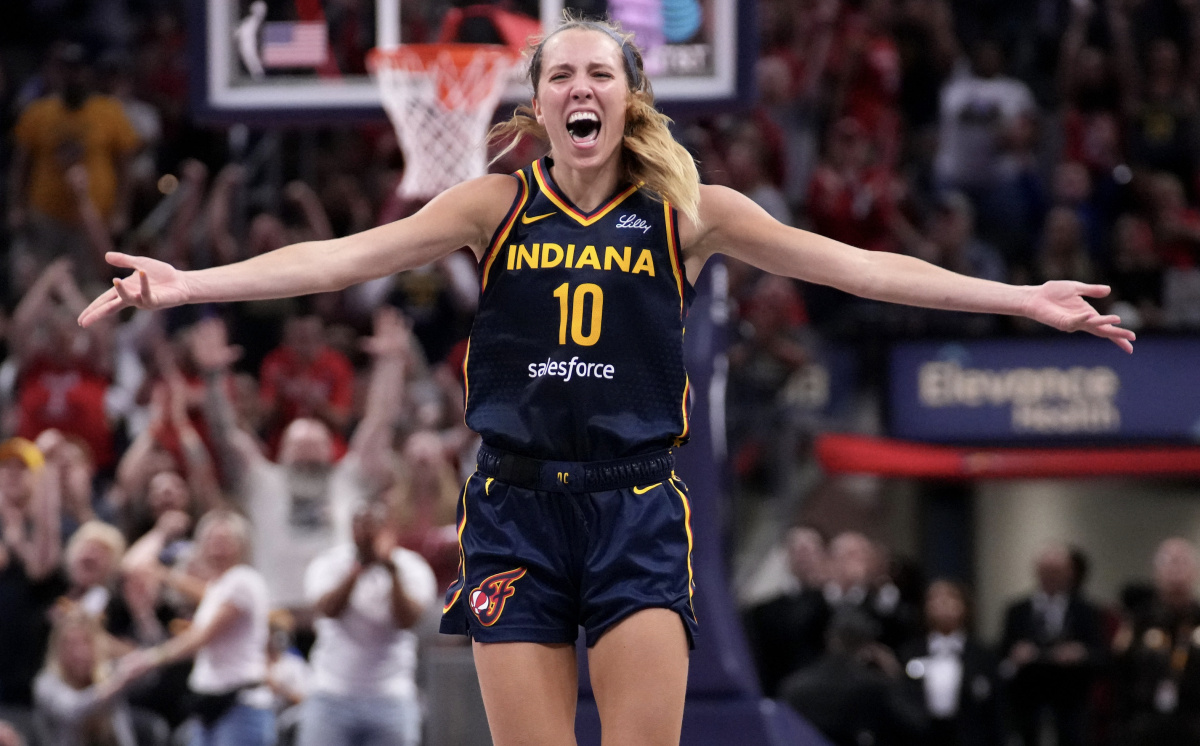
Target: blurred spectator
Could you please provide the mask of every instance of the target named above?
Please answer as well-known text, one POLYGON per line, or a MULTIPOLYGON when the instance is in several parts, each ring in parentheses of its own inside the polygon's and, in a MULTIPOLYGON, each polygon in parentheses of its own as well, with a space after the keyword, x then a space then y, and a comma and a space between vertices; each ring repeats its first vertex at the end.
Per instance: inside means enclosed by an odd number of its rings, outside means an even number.
POLYGON ((1065 161, 1056 165, 1053 176, 1053 201, 1056 206, 1064 207, 1072 211, 1080 223, 1084 241, 1090 257, 1099 260, 1104 254, 1107 248, 1104 242, 1105 231, 1109 228, 1109 220, 1105 213, 1104 206, 1097 202, 1093 187, 1092 176, 1086 167, 1079 162, 1065 161))
POLYGON ((1164 275, 1161 260, 1155 250, 1153 232, 1145 220, 1133 214, 1126 214, 1118 218, 1114 227, 1111 274, 1109 281, 1112 288, 1113 312, 1121 317, 1123 326, 1131 329, 1154 328, 1163 326, 1163 283, 1164 275))
POLYGON ((295 619, 291 613, 283 609, 272 610, 269 617, 268 668, 266 682, 274 694, 274 708, 281 732, 286 727, 294 731, 299 719, 299 706, 312 692, 314 672, 308 660, 294 647, 292 634, 295 628, 295 619))
POLYGON ((1058 74, 1060 91, 1064 100, 1063 115, 1063 154, 1066 161, 1081 163, 1089 169, 1094 180, 1112 179, 1114 169, 1125 163, 1121 124, 1122 91, 1112 56, 1102 48, 1088 44, 1088 29, 1096 8, 1092 0, 1084 0, 1070 4, 1070 18, 1062 39, 1058 74))
POLYGON ((839 43, 833 46, 834 58, 830 64, 837 79, 834 109, 835 115, 851 117, 862 126, 874 148, 880 163, 885 167, 894 166, 899 153, 900 119, 897 107, 901 86, 901 60, 891 29, 895 14, 894 0, 865 0, 860 6, 846 5, 839 43))
POLYGON ((985 40, 976 43, 971 51, 971 70, 951 78, 942 89, 940 100, 940 126, 939 147, 935 161, 935 175, 941 188, 962 190, 973 196, 994 185, 1005 131, 1018 117, 1036 114, 1036 106, 1029 88, 1021 81, 1004 75, 1004 58, 1000 45, 993 41, 985 40))
POLYGON ((960 274, 1003 283, 1007 275, 1004 260, 997 250, 977 237, 975 231, 975 210, 967 196, 960 192, 948 192, 940 198, 931 221, 929 233, 931 254, 925 258, 933 263, 960 274))
POLYGON ((121 233, 129 222, 127 163, 139 146, 139 138, 116 99, 92 92, 92 72, 81 45, 61 46, 62 89, 29 104, 14 127, 16 143, 10 175, 9 225, 11 229, 27 231, 23 247, 43 266, 54 256, 75 256, 77 271, 86 272, 90 257, 79 252, 88 245, 79 232, 80 222, 77 199, 66 179, 68 170, 77 163, 86 168, 88 194, 111 231, 121 233))
POLYGON ((156 647, 129 654, 128 663, 132 675, 139 675, 163 665, 189 658, 196 658, 188 684, 195 695, 192 707, 198 721, 191 743, 195 746, 269 746, 276 741, 272 691, 266 686, 269 600, 266 583, 261 575, 245 563, 249 556, 251 528, 247 520, 231 510, 217 509, 205 514, 197 528, 197 548, 209 579, 190 628, 156 647))
POLYGON ((77 609, 98 620, 102 620, 106 609, 112 599, 118 572, 127 545, 120 532, 115 527, 95 519, 86 523, 77 530, 66 545, 64 552, 64 570, 66 589, 58 605, 59 610, 77 609))
POLYGON ((1129 3, 1108 3, 1109 29, 1113 43, 1116 69, 1122 77, 1123 106, 1130 131, 1130 155, 1134 165, 1172 172, 1183 181, 1193 179, 1197 163, 1195 137, 1197 98, 1197 84, 1200 79, 1200 6, 1194 0, 1182 0, 1177 6, 1185 12, 1184 20, 1190 43, 1190 53, 1186 63, 1182 58, 1179 43, 1169 38, 1156 38, 1140 49, 1134 49, 1129 3))
POLYGON ((1135 746, 1182 746, 1200 743, 1200 662, 1195 655, 1195 630, 1200 628, 1200 609, 1195 590, 1200 574, 1195 547, 1184 538, 1171 538, 1161 543, 1154 557, 1155 599, 1121 629, 1113 644, 1117 655, 1121 697, 1127 726, 1123 742, 1135 746))
POLYGON ((876 638, 894 651, 919 634, 920 616, 903 601, 899 590, 885 574, 886 564, 884 554, 870 539, 860 533, 849 531, 836 535, 829 545, 829 580, 824 586, 823 595, 835 612, 840 609, 859 609, 880 623, 876 638))
POLYGON ((284 344, 265 357, 260 374, 260 394, 267 412, 267 440, 272 452, 276 454, 284 431, 291 423, 301 418, 318 420, 326 426, 334 441, 335 457, 340 457, 345 449, 343 434, 351 415, 354 375, 349 359, 326 343, 324 325, 320 317, 314 314, 293 317, 288 320, 284 336, 284 344))
POLYGON ((1095 278, 1084 240, 1083 227, 1076 213, 1065 207, 1055 207, 1047 214, 1043 239, 1037 256, 1036 279, 1038 283, 1053 280, 1073 280, 1081 282, 1092 282, 1095 278))
POLYGON ((193 357, 207 378, 208 413, 218 457, 235 500, 249 515, 254 533, 253 564, 267 579, 274 606, 304 607, 303 576, 308 563, 338 539, 349 537, 352 512, 356 503, 386 485, 390 472, 392 422, 401 404, 406 368, 413 352, 411 336, 402 316, 386 306, 376 314, 376 335, 364 344, 375 359, 363 419, 355 430, 347 456, 334 464, 333 439, 328 427, 320 420, 304 418, 291 422, 281 438, 278 462, 268 461, 251 435, 239 428, 228 397, 226 376, 238 353, 226 343, 224 324, 216 320, 202 321, 190 335, 193 357))
POLYGON ((899 746, 923 744, 927 723, 920 704, 908 694, 899 664, 890 650, 876 641, 879 631, 879 624, 862 610, 844 607, 834 613, 827 636, 827 653, 816 663, 792 675, 782 682, 780 697, 804 716, 836 746, 860 746, 865 743, 877 746, 899 746))
POLYGON ((429 430, 421 430, 410 435, 404 445, 400 460, 397 464, 396 479, 386 498, 393 515, 399 545, 420 555, 430 566, 435 574, 438 588, 446 588, 457 578, 459 557, 458 534, 455 522, 458 499, 461 493, 459 486, 460 480, 453 466, 447 445, 439 434, 429 430))
POLYGON ((726 165, 729 171, 730 186, 746 195, 774 218, 785 225, 793 225, 794 221, 786 199, 781 191, 770 178, 768 164, 777 162, 770 153, 761 127, 752 122, 746 122, 737 127, 733 134, 725 155, 726 165))
POLYGON ((81 610, 66 612, 54 625, 45 667, 35 682, 35 716, 41 742, 58 746, 93 746, 99 744, 115 746, 138 746, 130 712, 123 695, 139 672, 110 658, 108 645, 98 618, 81 610))
POLYGON ((925 152, 931 142, 938 116, 938 103, 939 91, 959 54, 959 45, 954 33, 952 8, 948 0, 899 0, 893 31, 901 66, 901 78, 898 104, 908 136, 914 140, 910 145, 918 162, 925 165, 932 159, 932 152, 925 152))
POLYGON ((67 437, 55 429, 48 429, 39 434, 35 442, 58 478, 63 527, 62 534, 67 539, 83 524, 98 517, 96 511, 97 500, 94 493, 95 469, 87 444, 78 437, 67 437))
POLYGON ((1088 732, 1087 708, 1091 684, 1104 656, 1101 620, 1098 610, 1080 594, 1075 581, 1071 557, 1067 547, 1055 544, 1045 549, 1038 555, 1035 566, 1038 589, 1031 596, 1011 605, 1006 613, 1000 651, 1004 658, 1001 671, 1009 681, 1009 697, 1015 728, 1025 746, 1042 745, 1043 713, 1051 713, 1057 745, 1083 746, 1088 732))
POLYGON ((18 435, 32 440, 45 430, 54 428, 69 436, 76 436, 86 443, 97 466, 103 469, 111 466, 115 459, 112 429, 107 416, 105 398, 112 371, 111 324, 107 322, 83 330, 75 320, 87 303, 71 275, 71 264, 65 260, 57 260, 47 266, 30 288, 14 311, 9 339, 10 349, 19 367, 17 382, 18 435))
POLYGON ((857 120, 848 117, 840 120, 831 129, 826 148, 826 156, 816 170, 809 188, 807 207, 813 230, 822 235, 853 246, 870 250, 897 251, 896 233, 903 229, 896 223, 903 220, 895 203, 899 188, 897 176, 885 166, 877 165, 868 134, 857 120))
POLYGON ((744 617, 744 624, 764 694, 775 697, 780 682, 788 675, 816 661, 823 649, 829 610, 822 593, 822 587, 826 579, 826 551, 824 538, 816 529, 809 527, 795 527, 787 533, 790 587, 783 595, 748 609, 744 617))
POLYGON ((981 195, 979 229, 981 234, 999 247, 1010 263, 1027 263, 1030 257, 1030 248, 1039 234, 1048 204, 1047 190, 1037 153, 1038 121, 1030 114, 1022 114, 1014 117, 1003 130, 995 165, 995 182, 981 195))
POLYGON ((17 730, 12 725, 5 721, 0 720, 0 746, 26 746, 25 740, 17 730))
POLYGON ((803 343, 803 328, 807 320, 803 301, 793 280, 763 273, 752 286, 752 293, 742 304, 736 339, 729 349, 729 373, 728 396, 731 411, 727 426, 732 465, 736 475, 743 484, 762 493, 770 494, 781 487, 782 471, 791 460, 795 445, 794 438, 787 437, 788 413, 780 404, 780 395, 791 376, 809 362, 809 354, 803 343))
POLYGON ((916 697, 924 701, 930 724, 927 746, 1003 746, 1005 739, 997 664, 991 652, 972 637, 969 627, 969 610, 967 596, 961 586, 950 580, 935 580, 927 589, 925 601, 925 619, 928 635, 903 647, 900 656, 905 665, 905 671, 916 690, 916 697))
POLYGON ((307 569, 306 593, 318 612, 317 641, 311 654, 315 676, 313 695, 305 701, 299 735, 299 746, 338 746, 367 741, 405 746, 416 746, 420 738, 420 709, 415 681, 417 640, 411 629, 436 600, 437 589, 432 571, 419 555, 396 545, 395 527, 388 523, 386 505, 374 504, 361 507, 354 517, 353 541, 337 545, 319 555, 307 569))
POLYGON ((61 552, 59 504, 57 482, 34 444, 23 439, 11 439, 0 444, 0 605, 0 703, 26 705, 32 702, 32 681, 42 665, 49 634, 47 613, 62 588, 58 582, 48 582, 58 566, 61 552))
POLYGON ((1164 262, 1170 267, 1185 269, 1196 267, 1200 256, 1200 212, 1188 204, 1182 183, 1177 176, 1166 172, 1160 172, 1151 176, 1150 195, 1152 202, 1152 215, 1157 242, 1157 249, 1164 262))

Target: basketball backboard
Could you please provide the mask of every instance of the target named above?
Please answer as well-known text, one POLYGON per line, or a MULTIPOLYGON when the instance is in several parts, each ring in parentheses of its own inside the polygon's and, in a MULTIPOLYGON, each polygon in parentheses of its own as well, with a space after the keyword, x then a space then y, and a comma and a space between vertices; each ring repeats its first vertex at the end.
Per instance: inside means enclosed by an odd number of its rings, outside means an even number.
MULTIPOLYGON (((460 28, 470 34, 469 24, 442 24, 450 5, 432 12, 427 2, 423 16, 401 18, 401 0, 190 0, 188 24, 191 53, 193 114, 205 122, 312 123, 383 118, 378 90, 367 70, 366 55, 375 46, 388 47, 402 42, 467 40, 437 35, 444 28, 460 28)), ((527 0, 510 5, 504 36, 508 40, 558 25, 563 7, 581 7, 590 14, 606 12, 633 33, 643 49, 656 96, 668 111, 728 108, 749 97, 754 50, 752 4, 735 0, 527 0)), ((519 70, 504 94, 507 102, 527 100, 531 91, 519 81, 519 70)), ((464 6, 457 13, 471 13, 464 6)))

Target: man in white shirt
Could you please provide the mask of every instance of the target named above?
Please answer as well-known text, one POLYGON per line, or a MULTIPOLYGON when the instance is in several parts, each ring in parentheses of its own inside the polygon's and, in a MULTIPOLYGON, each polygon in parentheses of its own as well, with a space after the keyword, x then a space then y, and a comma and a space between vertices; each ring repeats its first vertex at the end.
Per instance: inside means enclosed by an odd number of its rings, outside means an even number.
POLYGON ((305 605, 304 570, 321 551, 350 538, 350 519, 355 505, 388 479, 392 425, 401 403, 406 365, 412 350, 407 324, 395 309, 383 308, 375 316, 375 335, 365 345, 374 358, 364 417, 355 430, 346 457, 334 464, 332 435, 325 424, 315 419, 297 419, 286 428, 281 443, 278 463, 268 460, 250 434, 240 429, 228 397, 227 370, 238 354, 227 342, 224 325, 215 319, 201 322, 190 336, 192 355, 207 377, 207 414, 219 462, 236 499, 254 526, 252 565, 266 578, 272 606, 299 609, 305 605))
POLYGON ((417 746, 420 734, 420 714, 415 681, 417 638, 411 629, 434 602, 437 590, 433 571, 418 554, 397 546, 393 529, 387 525, 384 505, 366 505, 353 516, 353 543, 343 543, 320 554, 308 567, 305 580, 306 595, 317 611, 317 639, 310 657, 315 676, 311 696, 304 702, 299 731, 299 746, 350 746, 354 744, 417 746))
POLYGON ((991 187, 996 177, 1002 141, 1006 131, 1020 116, 1037 113, 1036 103, 1028 86, 1018 79, 1003 75, 1003 55, 999 45, 991 41, 981 41, 973 51, 970 72, 954 76, 943 87, 940 98, 939 144, 934 164, 938 184, 943 188, 969 191, 991 187))

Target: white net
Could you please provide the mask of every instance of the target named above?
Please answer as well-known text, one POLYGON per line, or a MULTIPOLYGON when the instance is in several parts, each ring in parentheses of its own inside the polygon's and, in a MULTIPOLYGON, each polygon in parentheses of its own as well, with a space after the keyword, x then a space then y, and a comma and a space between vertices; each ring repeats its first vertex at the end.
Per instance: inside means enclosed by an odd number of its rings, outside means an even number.
POLYGON ((398 189, 399 196, 410 199, 429 199, 462 181, 486 174, 486 133, 516 57, 506 48, 480 45, 408 45, 375 54, 373 67, 384 107, 397 133, 405 159, 405 171, 398 189))

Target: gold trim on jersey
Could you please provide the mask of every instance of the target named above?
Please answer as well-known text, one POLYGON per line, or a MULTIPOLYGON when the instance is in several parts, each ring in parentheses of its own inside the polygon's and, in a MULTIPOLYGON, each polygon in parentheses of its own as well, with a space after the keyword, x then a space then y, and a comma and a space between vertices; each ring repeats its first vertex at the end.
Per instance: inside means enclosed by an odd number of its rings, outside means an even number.
POLYGON ((590 215, 585 214, 573 207, 562 197, 556 193, 549 180, 543 174, 540 160, 533 161, 533 172, 540 188, 550 201, 565 213, 584 226, 592 225, 607 214, 640 188, 640 184, 631 186, 616 196, 606 204, 590 215))
POLYGON ((684 319, 684 278, 683 269, 676 240, 676 228, 674 216, 670 203, 665 200, 663 202, 669 258, 680 298, 680 319, 684 319))
POLYGON ((685 527, 688 543, 688 553, 687 557, 688 577, 689 607, 690 606, 694 615, 694 607, 692 604, 692 598, 694 591, 694 578, 692 562, 692 555, 694 540, 691 524, 691 513, 690 502, 684 493, 674 484, 674 477, 669 482, 676 493, 678 493, 682 501, 685 512, 685 527))
POLYGON ((466 585, 465 552, 463 548, 462 541, 463 534, 465 530, 466 518, 466 497, 471 478, 473 478, 474 474, 465 482, 461 499, 463 511, 462 516, 457 529, 457 535, 460 559, 459 568, 459 587, 454 593, 453 597, 443 606, 443 614, 448 612, 454 605, 457 601, 466 585))
POLYGON ((501 252, 501 247, 511 231, 515 221, 525 208, 530 192, 528 182, 522 170, 515 173, 519 178, 521 189, 520 195, 503 228, 489 248, 483 271, 481 285, 481 292, 486 289, 491 269, 496 258, 501 252))

